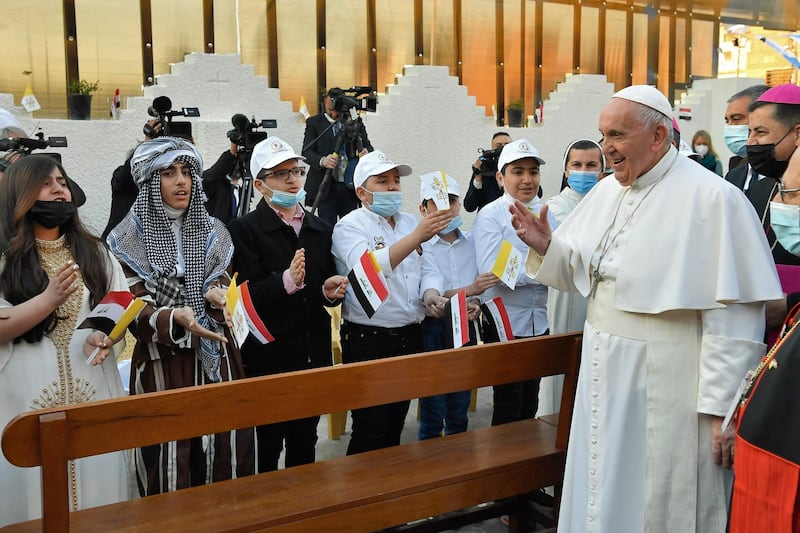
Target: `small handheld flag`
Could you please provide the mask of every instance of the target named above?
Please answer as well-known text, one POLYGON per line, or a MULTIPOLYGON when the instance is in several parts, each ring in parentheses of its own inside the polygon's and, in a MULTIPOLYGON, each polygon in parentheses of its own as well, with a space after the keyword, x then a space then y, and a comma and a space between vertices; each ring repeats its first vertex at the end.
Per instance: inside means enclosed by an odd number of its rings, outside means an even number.
POLYGON ((498 338, 501 342, 514 339, 507 312, 501 297, 497 297, 481 305, 481 309, 486 320, 496 333, 498 338))
MULTIPOLYGON (((102 332, 115 342, 124 335, 125 330, 138 315, 145 305, 144 301, 127 291, 111 291, 104 297, 81 324, 76 329, 95 329, 102 332)), ((99 345, 86 360, 87 365, 91 363, 99 352, 99 345)))
POLYGON ((513 247, 509 241, 504 240, 501 245, 498 255, 491 270, 501 281, 511 289, 514 290, 516 285, 520 270, 524 262, 524 257, 523 253, 513 247))
POLYGON ((388 286, 385 277, 373 255, 368 249, 361 256, 359 260, 347 276, 350 281, 350 284, 356 297, 366 313, 370 318, 374 315, 389 295, 388 286))
POLYGON ((232 332, 238 346, 242 345, 250 333, 262 344, 266 344, 275 340, 256 312, 251 300, 247 281, 240 286, 236 286, 236 278, 238 274, 234 274, 226 294, 226 305, 230 313, 233 324, 232 332))
POLYGON ((466 291, 462 290, 452 297, 448 303, 445 316, 449 316, 451 320, 453 348, 458 348, 469 342, 469 323, 467 313, 466 291))

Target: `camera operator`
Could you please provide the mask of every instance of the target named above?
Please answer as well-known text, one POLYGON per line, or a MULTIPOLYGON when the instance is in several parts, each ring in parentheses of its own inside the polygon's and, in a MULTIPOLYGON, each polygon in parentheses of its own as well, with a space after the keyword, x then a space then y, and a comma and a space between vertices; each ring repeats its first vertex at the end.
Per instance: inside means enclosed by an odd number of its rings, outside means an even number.
POLYGON ((310 167, 305 187, 307 192, 306 205, 313 205, 327 169, 332 169, 332 175, 327 193, 318 203, 318 216, 333 226, 337 220, 356 208, 359 204, 352 183, 347 183, 345 179, 346 171, 354 169, 359 157, 374 150, 360 121, 355 124, 360 130, 363 148, 356 154, 353 146, 347 147, 344 141, 338 154, 334 153, 337 139, 346 118, 340 107, 334 104, 345 96, 345 92, 340 87, 330 88, 325 98, 325 112, 311 117, 306 122, 302 153, 310 167), (351 157, 348 159, 348 147, 351 157))
MULTIPOLYGON (((27 137, 27 135, 19 123, 13 115, 6 110, 0 110, 0 138, 5 139, 14 139, 27 137)), ((9 150, 3 157, 3 162, 0 166, 0 174, 1 176, 7 166, 22 157, 21 153, 15 150, 9 150)))
POLYGON ((202 185, 207 197, 206 208, 209 214, 226 224, 236 217, 239 209, 240 195, 242 188, 242 176, 235 171, 239 146, 237 142, 231 141, 229 149, 223 152, 215 163, 208 169, 204 171, 202 178, 202 185))
MULTIPOLYGON (((39 132, 34 139, 30 138, 17 120, 10 112, 0 109, 0 152, 6 152, 0 159, 0 178, 1 180, 7 168, 12 164, 30 153, 34 150, 47 148, 52 140, 44 141, 44 133, 39 132)), ((75 206, 80 207, 86 203, 86 195, 82 188, 71 178, 65 177, 70 185, 75 206)), ((41 155, 49 155, 61 162, 60 155, 55 153, 41 155)), ((66 146, 66 139, 63 140, 62 146, 66 146)))
POLYGON ((506 132, 500 131, 493 135, 491 143, 491 150, 487 150, 472 164, 472 175, 467 192, 463 200, 463 206, 469 212, 479 210, 502 195, 502 188, 497 184, 496 174, 498 170, 497 163, 500 152, 504 146, 512 141, 511 136, 506 132))

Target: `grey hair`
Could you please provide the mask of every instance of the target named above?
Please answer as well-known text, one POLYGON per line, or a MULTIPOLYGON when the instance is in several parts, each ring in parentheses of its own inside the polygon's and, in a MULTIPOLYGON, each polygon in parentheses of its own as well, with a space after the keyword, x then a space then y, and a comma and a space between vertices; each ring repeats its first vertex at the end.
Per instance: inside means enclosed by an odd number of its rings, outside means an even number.
POLYGON ((770 88, 768 85, 760 85, 762 84, 748 87, 736 93, 727 100, 727 103, 730 103, 740 98, 747 97, 751 103, 755 101, 759 97, 770 88))
POLYGON ((664 127, 668 133, 665 137, 664 145, 669 144, 671 142, 673 135, 672 119, 660 112, 654 109, 644 105, 638 105, 636 111, 636 119, 643 125, 645 129, 654 130, 660 125, 664 127))

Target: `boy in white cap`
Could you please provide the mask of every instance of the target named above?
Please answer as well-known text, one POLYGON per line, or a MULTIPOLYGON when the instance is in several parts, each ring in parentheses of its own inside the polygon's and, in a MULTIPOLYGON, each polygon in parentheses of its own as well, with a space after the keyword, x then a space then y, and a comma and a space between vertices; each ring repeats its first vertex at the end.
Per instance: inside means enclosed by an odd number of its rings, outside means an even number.
MULTIPOLYGON (((337 275, 331 250, 331 226, 302 207, 305 167, 302 162, 305 158, 297 153, 284 141, 276 137, 270 137, 254 146, 250 164, 255 188, 264 196, 253 211, 228 223, 235 248, 232 264, 240 283, 248 281, 254 307, 276 340, 264 345, 249 337, 241 348, 247 377, 249 377, 332 365, 330 316, 323 307, 337 305, 344 296, 347 279, 337 275)), ((285 463, 286 467, 314 462, 319 416, 257 427, 258 443, 258 472, 277 470, 279 456, 285 443, 286 449, 285 463)))
MULTIPOLYGON (((447 299, 440 296, 429 300, 426 307, 420 297, 423 256, 421 244, 445 229, 452 218, 449 211, 430 212, 418 224, 414 216, 399 211, 402 204, 400 185, 401 176, 409 176, 412 171, 409 166, 395 163, 379 149, 361 157, 354 173, 354 188, 362 207, 347 214, 335 226, 333 232, 333 252, 339 274, 347 275, 359 261, 364 251, 371 251, 385 276, 388 287, 388 297, 371 317, 360 305, 352 289, 348 288, 342 309, 343 324, 341 330, 343 362, 346 363, 423 352, 422 322, 426 312, 442 314, 447 299)), ((347 451, 348 455, 399 444, 401 432, 410 401, 352 410, 353 425, 351 439, 347 451)))
MULTIPOLYGON (((528 246, 520 240, 511 224, 510 206, 516 200, 521 202, 537 216, 542 206, 537 195, 540 187, 540 167, 544 162, 536 148, 527 139, 519 139, 505 145, 498 159, 497 179, 505 191, 503 195, 483 208, 476 218, 473 228, 478 270, 490 273, 499 254, 503 241, 507 241, 524 256, 528 253, 528 246)), ((514 338, 521 338, 544 335, 549 333, 546 306, 548 291, 547 287, 528 277, 520 270, 513 290, 502 283, 486 291, 485 299, 501 297, 507 312, 514 338)), ((539 379, 494 386, 494 408, 492 426, 534 417, 538 406, 539 379)), ((484 341, 498 341, 489 328, 485 328, 484 341)), ((554 217, 550 224, 556 225, 554 217)))
MULTIPOLYGON (((471 233, 460 230, 462 220, 460 215, 461 203, 460 189, 457 180, 440 170, 422 175, 420 193, 421 204, 419 208, 422 217, 438 210, 434 198, 444 193, 448 196, 451 219, 447 227, 422 245, 423 256, 433 260, 425 262, 425 266, 432 265, 438 275, 430 277, 425 270, 422 283, 423 301, 441 295, 449 299, 465 288, 467 298, 469 325, 469 341, 466 345, 477 344, 477 334, 474 323, 479 310, 479 295, 499 282, 499 278, 490 272, 479 275, 471 233)), ((420 440, 441 436, 443 431, 447 435, 466 431, 468 423, 467 413, 470 401, 471 391, 465 390, 419 399, 420 421, 418 436, 420 440)), ((447 332, 451 326, 449 316, 427 316, 423 322, 424 346, 426 352, 454 347, 447 332)))

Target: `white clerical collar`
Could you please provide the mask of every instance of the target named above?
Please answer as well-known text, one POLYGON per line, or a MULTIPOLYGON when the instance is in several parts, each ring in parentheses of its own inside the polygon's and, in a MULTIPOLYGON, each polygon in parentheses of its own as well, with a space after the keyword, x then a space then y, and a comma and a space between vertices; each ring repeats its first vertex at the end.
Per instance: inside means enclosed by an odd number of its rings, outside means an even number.
POLYGON ((635 181, 630 187, 635 190, 642 190, 658 182, 671 168, 679 156, 677 150, 671 145, 666 154, 648 171, 635 180, 635 181))

